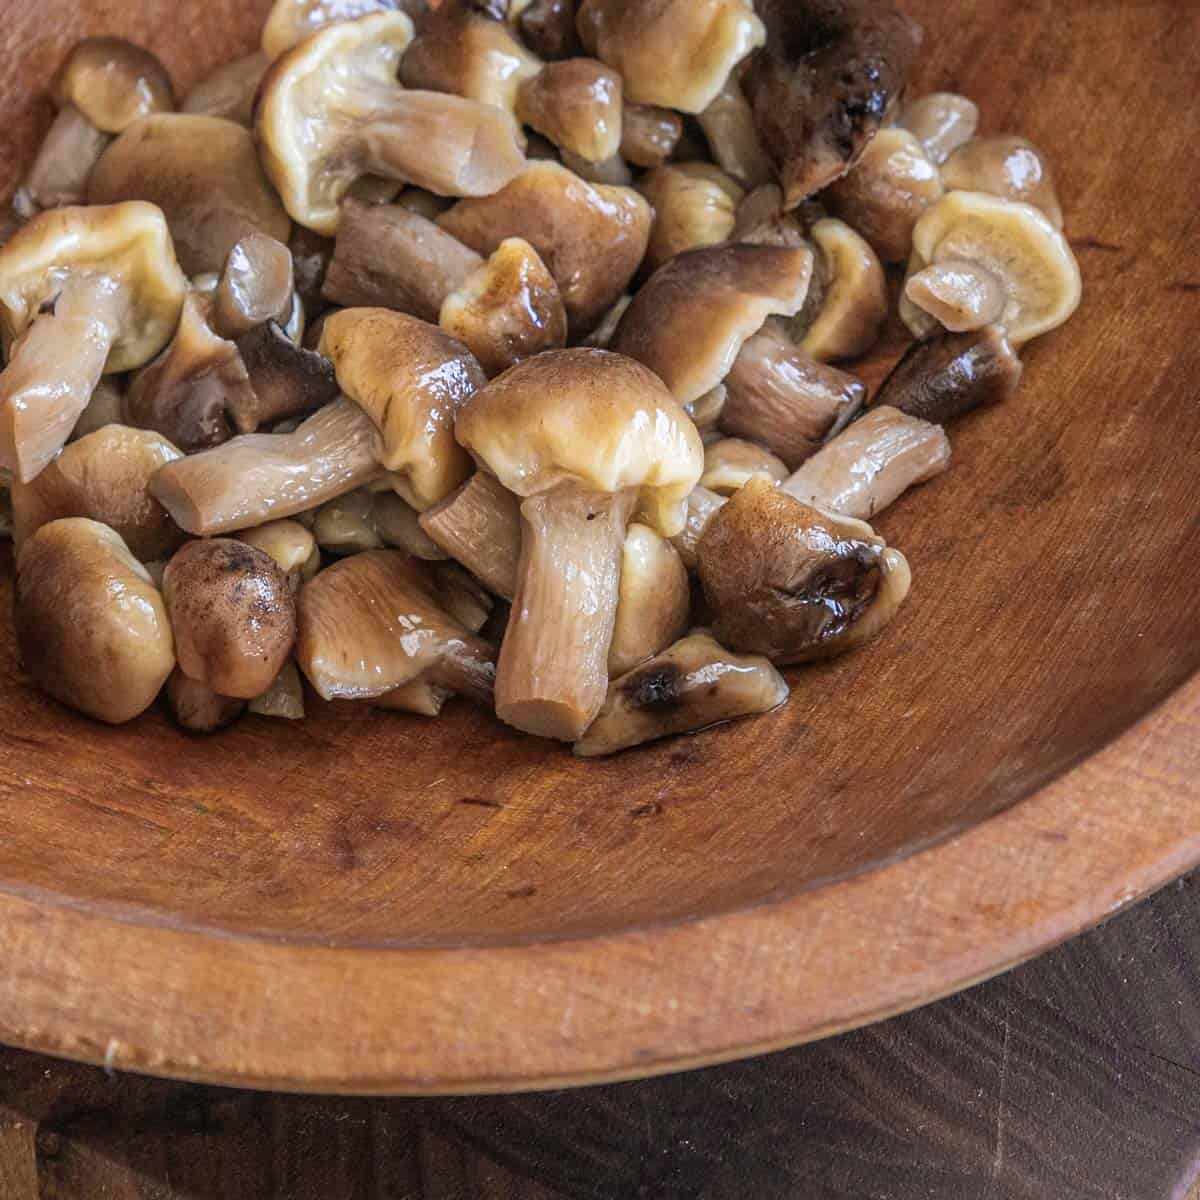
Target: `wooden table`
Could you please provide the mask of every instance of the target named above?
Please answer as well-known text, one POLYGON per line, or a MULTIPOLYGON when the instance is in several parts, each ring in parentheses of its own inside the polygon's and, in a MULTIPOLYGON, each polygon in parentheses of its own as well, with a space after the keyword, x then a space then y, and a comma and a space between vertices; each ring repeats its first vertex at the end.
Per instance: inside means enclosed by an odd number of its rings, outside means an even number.
POLYGON ((536 1095, 435 1100, 366 1100, 273 1095, 146 1079, 7 1050, 0 1051, 0 1200, 560 1200, 1162 1200, 1199 1200, 1200 1188, 1200 872, 1070 945, 972 991, 869 1029, 769 1057, 647 1082, 536 1095))

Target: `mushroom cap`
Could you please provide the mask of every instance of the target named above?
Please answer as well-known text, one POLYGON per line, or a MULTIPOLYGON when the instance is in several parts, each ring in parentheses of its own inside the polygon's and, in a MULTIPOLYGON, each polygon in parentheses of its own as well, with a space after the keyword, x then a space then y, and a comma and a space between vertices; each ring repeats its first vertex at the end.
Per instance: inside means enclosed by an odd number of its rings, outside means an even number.
POLYGON ((374 12, 415 7, 412 3, 402 3, 397 0, 276 0, 263 27, 261 43, 263 52, 272 60, 327 26, 356 19, 374 12))
POLYGON ((212 317, 214 328, 223 337, 236 338, 269 320, 286 323, 291 312, 294 294, 294 270, 292 256, 286 245, 264 233, 255 230, 241 239, 231 248, 215 291, 212 317))
POLYGON ((913 239, 914 263, 909 265, 912 273, 934 263, 957 260, 977 263, 1001 280, 1007 299, 1000 322, 1006 329, 1014 347, 1063 324, 1075 311, 1081 299, 1082 283, 1078 264, 1064 236, 1038 208, 981 192, 952 191, 930 208, 915 225, 913 239))
POLYGON ((676 256, 656 271, 635 296, 618 327, 611 349, 646 364, 663 380, 679 403, 689 404, 717 386, 727 376, 744 342, 772 315, 792 316, 799 311, 807 296, 814 260, 809 249, 733 244, 696 250, 676 256))
POLYGON ((241 716, 246 707, 244 700, 219 695, 205 684, 190 678, 176 668, 166 682, 166 699, 176 722, 184 729, 194 733, 213 733, 231 724, 241 716))
POLYGON ((677 640, 687 629, 691 600, 690 582, 686 568, 676 549, 657 532, 636 521, 628 526, 623 549, 618 601, 608 664, 609 677, 618 677, 677 640))
POLYGON ((639 104, 656 105, 696 114, 708 107, 723 87, 733 67, 766 41, 765 29, 748 0, 659 0, 654 4, 630 3, 626 0, 583 0, 577 14, 577 28, 586 49, 622 74, 628 99, 639 104))
POLYGON ((149 203, 128 202, 104 207, 69 207, 43 212, 24 225, 0 249, 0 332, 6 352, 36 317, 43 304, 52 301, 66 274, 92 276, 117 290, 129 306, 128 316, 118 332, 105 365, 106 374, 129 370, 143 365, 168 343, 177 323, 187 288, 162 211, 149 203))
POLYGON ((1033 143, 1017 135, 996 135, 969 140, 950 154, 942 168, 942 178, 947 189, 986 192, 1003 198, 1031 204, 1042 211, 1057 229, 1063 229, 1063 215, 1049 161, 1033 143))
POLYGON ((623 83, 618 73, 596 60, 580 57, 547 64, 536 75, 522 83, 517 98, 517 117, 564 149, 594 164, 616 157, 621 148, 623 116, 623 83))
POLYGON ((601 350, 579 348, 548 352, 517 365, 476 393, 460 412, 455 423, 459 441, 511 491, 525 498, 567 483, 610 494, 636 488, 641 519, 668 537, 683 528, 686 500, 703 470, 703 446, 695 425, 653 373, 627 357, 601 350))
POLYGON ((319 351, 333 362, 341 390, 370 416, 377 429, 376 458, 387 470, 404 474, 394 482, 398 493, 420 512, 441 500, 470 475, 470 459, 455 440, 455 413, 486 381, 483 370, 465 347, 437 327, 404 314, 377 308, 357 308, 334 313, 325 319, 319 351))
POLYGON ((929 158, 936 164, 942 165, 951 153, 974 136, 979 120, 979 107, 965 96, 948 92, 935 92, 905 101, 898 123, 915 134, 929 158))
POLYGON ((286 518, 273 521, 239 533, 237 539, 267 553, 290 579, 297 580, 302 576, 309 578, 314 575, 319 564, 319 553, 313 533, 298 521, 286 518))
POLYGON ((38 686, 62 703, 113 725, 133 719, 151 705, 175 664, 171 626, 162 599, 145 568, 132 555, 118 534, 107 526, 85 518, 66 518, 44 525, 25 542, 18 556, 13 622, 23 665, 38 686))
POLYGON ((738 207, 744 196, 742 187, 720 168, 710 163, 689 162, 668 165, 649 171, 639 182, 639 189, 653 208, 655 215, 647 255, 651 268, 656 268, 680 253, 721 243, 731 238, 736 221, 738 207))
POLYGON ((756 476, 764 476, 777 484, 788 478, 790 471, 784 462, 766 448, 751 441, 735 437, 725 437, 706 446, 704 472, 700 481, 701 486, 720 495, 731 495, 756 476))
POLYGON ((180 103, 180 112, 229 119, 248 127, 252 124, 254 103, 261 80, 271 62, 264 53, 258 51, 220 66, 191 89, 180 103))
POLYGON ((88 196, 91 205, 141 199, 158 205, 165 214, 181 265, 188 275, 221 271, 232 247, 242 238, 256 230, 286 243, 292 225, 260 166, 252 134, 242 125, 217 117, 165 112, 136 122, 108 147, 89 177, 88 196))
POLYGON ((109 134, 120 133, 139 118, 174 108, 175 100, 170 78, 163 64, 150 51, 123 39, 108 37, 91 37, 78 42, 60 69, 54 83, 54 95, 59 108, 72 103, 97 128, 109 134))

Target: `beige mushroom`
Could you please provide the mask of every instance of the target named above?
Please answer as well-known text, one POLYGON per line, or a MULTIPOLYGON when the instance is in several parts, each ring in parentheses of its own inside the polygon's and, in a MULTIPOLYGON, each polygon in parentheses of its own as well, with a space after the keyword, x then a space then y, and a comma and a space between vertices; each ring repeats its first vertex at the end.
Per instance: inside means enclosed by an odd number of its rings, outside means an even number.
POLYGON ((86 199, 88 178, 112 137, 96 127, 73 105, 68 103, 61 108, 42 141, 28 175, 13 202, 15 207, 27 206, 31 212, 68 205, 83 204, 86 199))
POLYGON ((719 438, 720 434, 716 432, 726 405, 728 392, 723 383, 705 393, 696 400, 682 406, 691 418, 707 444, 711 435, 719 438))
POLYGON ((552 351, 521 363, 475 394, 457 415, 456 430, 460 442, 509 489, 522 498, 522 550, 517 591, 498 666, 496 708, 499 718, 525 731, 574 741, 594 718, 604 698, 618 592, 621 553, 629 520, 635 516, 667 537, 680 532, 684 518, 684 501, 698 480, 703 465, 701 444, 694 425, 653 374, 631 360, 598 349, 552 351))
POLYGON ((86 518, 67 518, 42 526, 23 546, 18 556, 13 613, 16 639, 22 663, 37 686, 62 703, 106 723, 119 724, 133 719, 151 705, 175 664, 171 627, 160 595, 146 571, 112 529, 86 518))
POLYGON ((130 203, 108 207, 55 209, 32 219, 0 249, 0 331, 9 362, 0 378, 0 465, 29 482, 60 450, 88 403, 101 374, 131 370, 150 360, 168 341, 177 323, 186 288, 162 213, 150 204, 130 203))
POLYGON ((109 134, 121 133, 139 119, 172 109, 175 103, 172 85, 165 67, 151 52, 126 40, 110 37, 91 37, 77 43, 57 74, 52 88, 59 107, 71 105, 98 129, 109 134))
POLYGON ((262 170, 250 131, 237 123, 212 117, 164 112, 141 120, 121 134, 105 151, 88 179, 89 204, 109 204, 140 199, 158 205, 165 215, 181 266, 188 275, 221 271, 234 244, 250 233, 259 231, 286 243, 291 225, 262 170))
POLYGON ((204 683, 187 677, 177 667, 169 677, 166 686, 167 702, 176 721, 183 729, 197 733, 214 733, 236 721, 246 710, 246 700, 219 695, 204 683))
POLYGON ((911 578, 905 556, 890 548, 863 522, 818 511, 761 479, 755 479, 742 488, 711 518, 698 546, 698 570, 705 596, 714 616, 713 633, 722 644, 739 651, 764 655, 777 664, 786 665, 828 658, 855 648, 876 635, 894 616, 908 594, 911 578))
MULTIPOLYGON (((808 245, 808 239, 799 212, 783 212, 782 190, 775 184, 766 184, 748 193, 738 207, 732 240, 745 243, 796 248, 808 245)), ((814 286, 810 294, 817 290, 814 286)))
POLYGON ((291 654, 296 638, 296 604, 287 577, 270 555, 240 540, 217 538, 189 542, 172 556, 164 574, 163 595, 175 637, 176 651, 181 672, 223 696, 250 700, 268 689, 291 654))
POLYGON ((286 245, 264 233, 253 232, 240 239, 231 249, 214 292, 212 322, 214 330, 221 338, 235 339, 270 320, 284 326, 289 322, 295 301, 294 277, 292 256, 286 245))
POLYGON ((759 142, 753 114, 742 90, 737 74, 732 72, 715 98, 699 115, 699 121, 715 160, 725 172, 746 189, 754 189, 771 183, 774 176, 772 165, 759 142))
POLYGON ((617 73, 594 59, 573 58, 547 64, 536 74, 521 83, 516 100, 516 116, 562 149, 593 163, 602 162, 619 154, 622 140, 622 80, 617 73))
POLYGON ((977 330, 998 321, 1003 317, 1008 298, 1002 279, 977 263, 948 260, 918 270, 908 278, 905 290, 905 299, 921 312, 933 318, 936 324, 947 330, 958 332, 977 330))
POLYGON ((551 61, 563 60, 576 56, 581 50, 576 29, 576 0, 532 0, 528 3, 510 5, 510 20, 513 7, 519 10, 516 19, 516 24, 524 43, 541 59, 551 61))
POLYGON ((294 662, 287 662, 268 690, 248 703, 248 711, 252 714, 287 720, 301 720, 305 717, 304 694, 299 672, 294 662))
POLYGON ((970 99, 954 93, 934 92, 905 103, 900 114, 899 124, 914 134, 933 163, 940 166, 959 147, 974 137, 979 122, 979 109, 970 99))
POLYGON ((180 105, 180 112, 230 120, 247 127, 252 126, 254 103, 260 83, 270 63, 270 59, 260 50, 222 65, 194 86, 183 99, 180 105))
POLYGON ((698 631, 673 644, 668 650, 611 683, 607 698, 596 719, 573 749, 580 758, 601 756, 675 734, 696 732, 737 718, 769 712, 784 704, 789 694, 788 684, 765 657, 737 654, 725 649, 705 631, 698 631))
POLYGON ((424 0, 275 0, 262 30, 262 51, 271 61, 328 25, 350 21, 377 12, 398 9, 419 20, 427 6, 424 0))
POLYGON ((372 700, 372 707, 387 711, 399 711, 434 718, 439 716, 446 702, 454 697, 453 690, 436 685, 421 676, 372 700))
POLYGON ((432 222, 439 215, 452 205, 453 199, 440 196, 421 188, 405 187, 395 198, 395 203, 432 222))
POLYGON ((1011 134, 972 139, 953 152, 947 159, 941 172, 946 189, 984 192, 1006 199, 1030 204, 1042 211, 1056 229, 1063 229, 1063 215, 1049 161, 1038 148, 1026 139, 1011 134))
POLYGON ((593 162, 574 154, 567 150, 562 150, 559 155, 563 166, 570 170, 581 179, 591 183, 609 186, 631 187, 634 181, 633 171, 618 153, 598 162, 593 162))
POLYGON ((437 219, 440 226, 480 254, 492 254, 506 238, 520 237, 532 245, 554 277, 567 312, 572 339, 587 335, 626 289, 646 254, 652 219, 651 208, 638 193, 629 188, 589 184, 559 164, 541 161, 532 163, 516 180, 492 197, 462 200, 437 219))
POLYGON ((788 478, 789 470, 781 460, 764 447, 740 438, 726 437, 705 446, 704 470, 699 484, 716 494, 728 497, 756 476, 764 476, 777 484, 788 478))
POLYGON ((635 166, 650 169, 664 165, 673 155, 683 133, 683 123, 679 113, 658 106, 633 104, 626 100, 623 107, 622 133, 619 151, 621 157, 635 166))
POLYGON ((695 570, 697 563, 697 551, 700 540, 712 515, 726 503, 726 499, 699 485, 688 495, 685 525, 679 534, 670 539, 688 570, 695 570))
POLYGON ((366 489, 360 489, 329 501, 316 510, 312 533, 321 550, 333 556, 340 557, 383 548, 384 543, 373 521, 374 496, 366 489))
POLYGON ((636 522, 628 527, 622 554, 619 590, 613 636, 608 659, 608 674, 615 679, 676 641, 687 630, 691 596, 687 571, 678 553, 671 544, 652 528, 636 522))
POLYGON ((632 295, 626 294, 618 299, 592 331, 580 341, 580 345, 591 348, 608 349, 615 335, 621 320, 633 299, 632 295))
POLYGON ((420 516, 420 526, 424 533, 449 556, 464 566, 494 594, 511 600, 516 593, 521 545, 520 507, 518 500, 490 472, 478 471, 462 486, 420 516))
POLYGON ((236 538, 269 555, 284 574, 293 593, 320 569, 320 552, 312 532, 297 520, 279 519, 239 533, 236 538))
POLYGON ((737 208, 744 194, 738 183, 720 168, 708 163, 684 163, 664 166, 651 171, 640 181, 639 189, 654 210, 655 215, 647 251, 647 263, 654 270, 680 253, 722 243, 729 239, 734 229, 737 208))
POLYGON ((87 406, 76 422, 70 435, 69 442, 78 440, 110 424, 118 424, 123 422, 122 408, 124 399, 124 391, 117 377, 107 376, 101 378, 94 389, 87 406))
POLYGON ((518 126, 509 114, 489 104, 443 93, 405 90, 395 80, 399 62, 412 37, 412 22, 401 12, 382 12, 327 27, 276 60, 264 80, 255 119, 262 160, 290 215, 300 223, 327 236, 337 230, 340 200, 354 180, 367 173, 403 181, 446 196, 486 196, 502 189, 526 164, 518 142, 518 126))

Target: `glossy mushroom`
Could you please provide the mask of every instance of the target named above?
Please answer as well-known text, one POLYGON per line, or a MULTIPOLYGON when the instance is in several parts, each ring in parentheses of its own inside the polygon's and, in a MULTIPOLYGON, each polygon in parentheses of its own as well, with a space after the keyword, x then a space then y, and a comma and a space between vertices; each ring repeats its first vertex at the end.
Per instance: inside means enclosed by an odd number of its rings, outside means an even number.
POLYGON ((647 263, 652 270, 681 253, 723 243, 729 239, 734 229, 737 209, 744 194, 738 183, 717 166, 705 163, 684 163, 664 166, 648 172, 639 183, 639 189, 654 210, 654 219, 647 251, 647 263))
POLYGON ((942 165, 952 153, 975 136, 980 114, 977 105, 965 96, 948 92, 933 92, 905 102, 900 113, 899 124, 914 134, 931 161, 937 165, 942 165))
POLYGON ((623 96, 621 76, 597 60, 579 57, 547 64, 536 74, 522 82, 518 91, 515 111, 518 119, 546 137, 559 148, 592 163, 599 163, 617 156, 621 148, 623 96))
POLYGON ((771 183, 774 174, 771 162, 760 144, 752 112, 736 72, 732 72, 714 100, 699 115, 698 120, 717 164, 744 188, 751 190, 771 183))
POLYGON ((619 151, 621 157, 633 165, 648 169, 664 165, 672 156, 679 142, 683 127, 682 117, 673 110, 653 105, 639 105, 626 101, 623 107, 622 133, 619 151))
POLYGON ((240 239, 231 249, 222 269, 213 298, 212 321, 214 331, 223 338, 235 339, 269 321, 287 325, 296 298, 292 255, 285 244, 266 234, 256 231, 240 239))
POLYGON ((372 13, 399 9, 419 21, 428 7, 424 0, 275 0, 264 24, 261 39, 262 50, 269 60, 273 60, 320 30, 332 24, 354 20, 372 13))
POLYGON ((284 574, 294 594, 302 583, 313 577, 320 568, 320 553, 313 532, 296 520, 280 519, 237 533, 237 539, 269 555, 284 574))
POLYGON ((230 120, 247 127, 252 126, 254 102, 261 81, 271 61, 264 52, 257 51, 221 65, 192 88, 180 103, 180 112, 230 120))
POLYGON ((942 178, 947 189, 983 192, 1007 199, 1030 204, 1042 211, 1054 227, 1062 230, 1063 216, 1049 160, 1035 145, 1026 139, 1015 135, 998 135, 970 140, 955 150, 942 166, 942 178))
POLYGON ((552 61, 567 59, 575 56, 581 52, 576 26, 577 0, 531 0, 516 7, 521 7, 515 21, 522 40, 540 59, 552 61))
POLYGON ((725 498, 698 484, 687 497, 685 525, 679 533, 670 539, 688 570, 695 570, 697 563, 697 553, 699 542, 712 516, 727 502, 725 498))
POLYGON ((789 477, 789 469, 781 460, 764 447, 741 438, 725 437, 706 445, 704 467, 700 480, 700 485, 719 495, 729 496, 746 484, 751 478, 762 476, 778 484, 789 477))
POLYGON ((244 699, 222 696, 200 681, 190 678, 176 667, 168 679, 165 689, 166 699, 172 715, 181 728, 194 733, 210 734, 227 727, 239 718, 247 708, 244 699))
POLYGON ((615 679, 678 640, 687 629, 691 599, 687 570, 675 548, 655 530, 637 521, 628 526, 622 553, 619 589, 613 635, 608 657, 608 674, 615 679))

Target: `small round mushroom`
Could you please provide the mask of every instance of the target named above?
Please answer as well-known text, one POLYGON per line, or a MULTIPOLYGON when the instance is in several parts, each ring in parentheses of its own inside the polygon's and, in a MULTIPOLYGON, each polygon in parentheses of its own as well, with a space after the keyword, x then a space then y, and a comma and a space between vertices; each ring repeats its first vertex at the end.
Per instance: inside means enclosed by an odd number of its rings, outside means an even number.
POLYGON ((752 478, 762 475, 778 484, 787 479, 790 473, 786 465, 766 448, 741 438, 725 437, 706 446, 705 453, 704 471, 700 479, 700 485, 719 495, 729 496, 742 487, 752 478))
POLYGON ((296 604, 287 578, 271 556, 243 542, 225 538, 191 541, 173 555, 164 573, 163 595, 174 634, 180 671, 225 697, 252 699, 268 689, 291 654, 296 638, 296 604))
POLYGON ((608 661, 608 672, 611 678, 619 677, 676 641, 687 629, 691 598, 688 574, 678 553, 670 543, 650 527, 634 521, 628 528, 622 554, 619 591, 613 635, 608 661))
POLYGON ((932 163, 941 166, 954 151, 974 137, 979 122, 979 109, 970 99, 954 93, 934 92, 905 103, 900 114, 899 124, 914 134, 932 163))
POLYGON ((548 64, 521 84, 517 96, 516 117, 542 134, 561 149, 592 163, 602 162, 619 154, 622 138, 622 81, 618 74, 594 59, 574 58, 548 64))
POLYGON ((723 170, 744 188, 752 190, 771 183, 774 176, 772 165, 759 142, 752 112, 743 92, 736 72, 732 72, 720 92, 698 118, 715 160, 723 170))
POLYGON ((88 403, 102 373, 124 372, 146 363, 168 342, 178 320, 186 289, 162 212, 152 205, 133 202, 109 207, 56 209, 37 216, 20 229, 0 250, 0 333, 9 358, 0 380, 0 465, 29 482, 59 452, 88 403))
POLYGON ((205 684, 190 678, 177 668, 171 673, 166 686, 166 697, 173 716, 182 728, 191 732, 209 734, 229 726, 241 716, 247 707, 244 700, 219 695, 205 684))
POLYGON ((657 106, 632 104, 626 100, 623 106, 622 133, 619 151, 621 157, 635 166, 650 169, 664 165, 673 155, 683 132, 683 120, 677 112, 657 106))
POLYGON ((180 103, 180 112, 226 119, 247 127, 252 126, 254 104, 260 83, 270 63, 270 59, 261 50, 223 64, 193 87, 180 103))
POLYGON ((266 234, 255 231, 240 239, 231 249, 215 289, 212 316, 213 330, 222 338, 235 339, 268 321, 286 324, 292 312, 295 294, 292 255, 285 244, 266 234))
POLYGON ((1063 229, 1063 213, 1059 202, 1049 161, 1035 145, 1023 138, 1011 134, 971 139, 949 156, 942 168, 942 178, 947 189, 985 192, 1002 198, 1030 204, 1042 211, 1056 229, 1063 229))
POLYGON ((268 554, 285 575, 293 592, 297 592, 301 584, 314 576, 320 568, 320 553, 313 532, 296 520, 280 519, 243 531, 236 538, 268 554))
POLYGON ((702 447, 694 425, 654 374, 627 358, 601 350, 577 349, 549 352, 520 364, 475 394, 459 412, 455 425, 459 441, 506 487, 522 498, 523 543, 518 587, 498 666, 496 710, 502 720, 528 732, 569 741, 577 739, 598 712, 607 688, 607 665, 617 605, 621 553, 629 520, 635 516, 667 537, 679 532, 684 523, 684 502, 703 470, 702 447))
POLYGON ((115 531, 87 518, 67 518, 44 525, 26 541, 18 556, 14 606, 14 624, 21 661, 37 686, 62 703, 106 723, 119 724, 133 719, 151 705, 175 664, 172 633, 162 599, 144 567, 133 556, 115 531))
POLYGON ((462 342, 473 354, 490 378, 541 352, 566 346, 567 318, 558 287, 534 248, 521 238, 507 238, 487 260, 444 299, 438 323, 446 333, 462 342))
POLYGON ((407 182, 444 196, 488 196, 498 191, 517 176, 526 163, 518 142, 518 128, 511 115, 494 106, 444 93, 406 90, 396 83, 396 68, 413 35, 411 20, 401 12, 383 12, 327 27, 276 60, 263 82, 255 121, 263 163, 293 219, 326 236, 337 231, 339 202, 354 180, 367 173, 407 182))
POLYGON ((262 51, 270 60, 274 60, 315 33, 331 24, 350 21, 379 11, 400 9, 415 20, 420 18, 427 6, 424 0, 275 0, 263 28, 262 37, 262 51))
POLYGON ((739 651, 762 654, 779 665, 807 662, 844 653, 876 635, 894 617, 908 593, 911 577, 904 555, 889 548, 865 523, 823 513, 804 504, 762 479, 754 479, 734 495, 710 520, 698 546, 698 570, 706 599, 714 615, 713 632, 721 643, 739 651))
POLYGON ((1038 208, 980 192, 952 191, 926 212, 914 229, 914 253, 905 297, 923 311, 929 292, 917 278, 927 266, 955 263, 955 274, 967 288, 990 287, 993 278, 1000 281, 1007 300, 997 323, 1004 325, 1015 348, 1067 321, 1080 303, 1082 285, 1078 264, 1064 236, 1038 208), (972 277, 972 268, 978 268, 978 280, 972 277))
POLYGON ((734 229, 737 209, 744 194, 738 183, 720 168, 708 163, 684 163, 664 166, 651 171, 639 182, 639 189, 654 210, 655 215, 647 251, 647 263, 654 270, 680 253, 722 243, 729 239, 734 229))
POLYGON ((111 37, 91 37, 78 42, 56 75, 53 90, 60 107, 70 104, 98 129, 110 134, 119 134, 139 119, 173 109, 175 104, 172 84, 164 66, 151 52, 127 40, 111 37))

